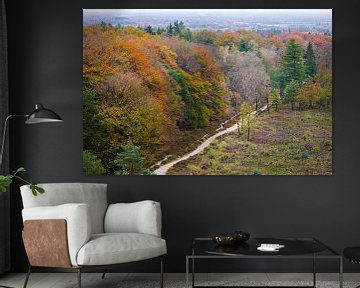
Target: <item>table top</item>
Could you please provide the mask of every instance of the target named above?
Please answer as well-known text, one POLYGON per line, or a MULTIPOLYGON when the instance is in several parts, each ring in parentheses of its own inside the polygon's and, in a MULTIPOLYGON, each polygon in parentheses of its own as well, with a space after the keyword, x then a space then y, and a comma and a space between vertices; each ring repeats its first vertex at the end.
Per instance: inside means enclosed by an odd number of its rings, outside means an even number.
POLYGON ((320 257, 341 257, 337 252, 315 238, 251 238, 247 241, 243 243, 239 243, 231 245, 218 245, 213 242, 211 238, 195 238, 193 241, 192 250, 191 252, 192 256, 204 256, 219 257, 223 256, 232 257, 230 256, 239 257, 276 257, 300 257, 307 256, 311 257, 315 256, 320 257), (277 251, 261 251, 256 248, 263 244, 278 244, 285 246, 277 251))

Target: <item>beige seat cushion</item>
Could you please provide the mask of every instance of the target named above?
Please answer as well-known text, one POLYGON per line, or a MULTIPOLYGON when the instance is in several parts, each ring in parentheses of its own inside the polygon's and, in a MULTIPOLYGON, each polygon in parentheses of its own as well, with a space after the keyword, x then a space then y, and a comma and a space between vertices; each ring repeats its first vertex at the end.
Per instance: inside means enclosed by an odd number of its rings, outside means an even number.
POLYGON ((106 233, 102 234, 96 234, 91 236, 89 241, 79 250, 77 258, 77 265, 102 265, 122 263, 143 260, 163 255, 167 253, 166 245, 166 241, 158 237, 146 234, 134 233, 106 233))

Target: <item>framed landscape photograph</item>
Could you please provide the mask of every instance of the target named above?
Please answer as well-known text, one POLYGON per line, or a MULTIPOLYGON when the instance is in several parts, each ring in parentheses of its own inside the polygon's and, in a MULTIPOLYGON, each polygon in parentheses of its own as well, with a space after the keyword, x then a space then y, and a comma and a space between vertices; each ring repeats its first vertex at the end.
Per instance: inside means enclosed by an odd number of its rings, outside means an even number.
POLYGON ((85 175, 332 175, 332 117, 333 101, 332 94, 332 9, 83 9, 83 170, 85 175))

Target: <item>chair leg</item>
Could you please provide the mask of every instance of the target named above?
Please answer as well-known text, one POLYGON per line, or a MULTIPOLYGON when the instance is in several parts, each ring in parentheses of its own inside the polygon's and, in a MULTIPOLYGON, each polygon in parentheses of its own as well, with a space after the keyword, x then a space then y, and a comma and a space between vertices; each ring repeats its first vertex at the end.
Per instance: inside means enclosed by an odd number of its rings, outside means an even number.
POLYGON ((28 283, 29 278, 31 273, 31 265, 30 265, 27 273, 23 287, 24 288, 26 288, 28 283))
POLYGON ((78 288, 81 288, 81 269, 77 269, 77 276, 78 288))
POLYGON ((107 270, 104 270, 103 274, 102 275, 101 279, 105 279, 105 276, 107 272, 107 270))
POLYGON ((160 287, 163 288, 164 286, 164 280, 163 265, 163 257, 161 257, 160 268, 160 287))

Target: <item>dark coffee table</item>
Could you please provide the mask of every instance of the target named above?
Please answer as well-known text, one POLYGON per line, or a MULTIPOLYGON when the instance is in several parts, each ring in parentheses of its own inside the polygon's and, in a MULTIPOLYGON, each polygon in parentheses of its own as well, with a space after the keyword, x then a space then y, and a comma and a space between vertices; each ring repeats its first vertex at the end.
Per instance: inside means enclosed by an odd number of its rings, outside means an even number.
MULTIPOLYGON (((237 258, 242 259, 306 259, 312 259, 313 277, 313 285, 309 286, 292 286, 295 287, 316 287, 316 259, 334 259, 339 261, 339 287, 343 288, 343 260, 342 255, 338 254, 337 252, 315 238, 288 238, 284 239, 270 238, 251 238, 244 243, 226 246, 220 246, 216 244, 209 238, 194 238, 190 254, 186 256, 186 287, 189 287, 189 272, 191 267, 192 280, 191 287, 205 287, 201 286, 195 285, 195 260, 206 259, 233 259, 237 258), (265 252, 257 250, 261 243, 267 243, 280 244, 286 246, 277 252, 265 252)), ((249 287, 247 286, 230 286, 232 287, 249 287)), ((228 286, 221 286, 224 287, 230 287, 228 286)))

